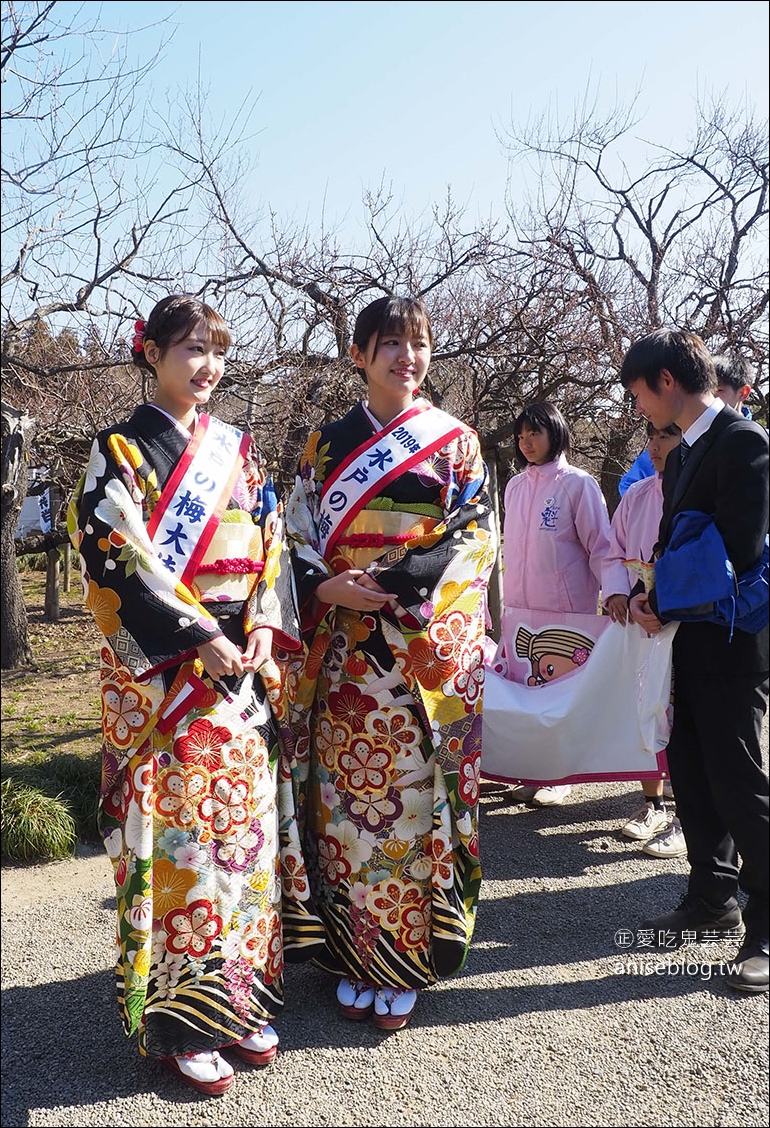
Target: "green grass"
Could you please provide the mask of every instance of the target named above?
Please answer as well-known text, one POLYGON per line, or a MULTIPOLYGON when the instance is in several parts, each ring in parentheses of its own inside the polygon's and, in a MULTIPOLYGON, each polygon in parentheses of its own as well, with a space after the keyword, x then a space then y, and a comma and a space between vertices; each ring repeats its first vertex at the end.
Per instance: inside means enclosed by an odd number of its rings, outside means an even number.
POLYGON ((35 666, 2 671, 3 712, 1 769, 2 857, 20 861, 51 860, 70 856, 79 841, 98 841, 97 808, 100 781, 101 745, 98 663, 99 636, 85 607, 78 584, 61 593, 61 617, 57 623, 46 622, 43 611, 45 580, 45 555, 29 558, 21 576, 35 666))
POLYGON ((19 861, 60 859, 71 856, 79 839, 98 841, 97 812, 100 770, 100 756, 81 757, 73 754, 46 755, 39 753, 26 756, 22 761, 12 762, 6 759, 2 764, 2 787, 0 793, 3 857, 19 861))
POLYGON ((8 776, 0 786, 0 821, 3 856, 20 861, 63 859, 73 854, 77 841, 75 822, 62 796, 51 796, 35 787, 8 776))

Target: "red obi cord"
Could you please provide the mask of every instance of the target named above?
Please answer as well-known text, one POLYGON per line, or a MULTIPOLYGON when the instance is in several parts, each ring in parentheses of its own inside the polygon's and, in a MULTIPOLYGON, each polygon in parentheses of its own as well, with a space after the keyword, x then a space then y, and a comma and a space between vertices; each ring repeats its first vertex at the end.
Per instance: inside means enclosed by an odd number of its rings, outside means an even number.
POLYGON ((264 562, 245 558, 232 558, 230 559, 221 559, 208 564, 202 564, 197 569, 197 574, 215 574, 219 575, 236 574, 260 574, 264 568, 264 562))
POLYGON ((375 533, 357 533, 339 537, 336 544, 357 548, 379 548, 391 545, 399 545, 415 539, 420 534, 409 533, 394 535, 387 535, 375 533))

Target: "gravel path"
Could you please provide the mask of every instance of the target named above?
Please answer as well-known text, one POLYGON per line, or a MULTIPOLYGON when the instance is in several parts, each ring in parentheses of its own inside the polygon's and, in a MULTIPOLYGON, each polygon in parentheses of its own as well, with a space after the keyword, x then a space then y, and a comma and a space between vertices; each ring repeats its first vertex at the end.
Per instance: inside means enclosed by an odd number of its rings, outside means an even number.
POLYGON ((486 784, 482 801, 482 855, 486 871, 475 939, 465 972, 421 995, 410 1026, 390 1036, 337 1016, 332 979, 305 965, 287 971, 287 1009, 277 1023, 283 1047, 275 1066, 259 1072, 237 1062, 236 1085, 217 1102, 200 1098, 157 1065, 142 1060, 118 1023, 112 969, 113 905, 111 871, 106 855, 92 849, 67 862, 35 867, 3 867, 3 980, 2 1125, 137 1126, 207 1125, 248 1126, 552 1126, 757 1126, 768 1124, 768 996, 744 996, 728 990, 712 966, 731 957, 736 945, 702 945, 665 957, 625 951, 614 944, 617 929, 634 929, 643 917, 674 908, 685 886, 686 860, 653 860, 619 835, 619 827, 638 805, 638 790, 631 783, 576 786, 565 806, 545 811, 509 805, 505 791, 486 784))

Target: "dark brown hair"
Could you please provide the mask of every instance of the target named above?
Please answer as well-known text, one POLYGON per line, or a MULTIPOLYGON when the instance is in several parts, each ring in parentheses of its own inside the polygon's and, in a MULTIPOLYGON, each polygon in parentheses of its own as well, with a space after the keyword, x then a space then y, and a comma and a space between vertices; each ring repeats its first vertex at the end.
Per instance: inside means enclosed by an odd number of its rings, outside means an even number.
POLYGON ((654 393, 658 390, 661 372, 664 368, 688 395, 715 391, 717 382, 713 360, 702 339, 694 333, 683 330, 659 328, 638 340, 627 352, 620 370, 620 382, 625 389, 641 378, 654 393))
MULTIPOLYGON (((189 336, 199 325, 203 325, 208 336, 215 345, 225 350, 231 346, 231 336, 221 315, 211 307, 190 295, 171 295, 158 302, 151 312, 144 329, 144 341, 153 340, 163 354, 170 347, 189 336)), ((135 366, 154 374, 155 370, 147 360, 143 349, 131 348, 135 366)))
MULTIPOLYGON (((368 305, 359 313, 354 326, 353 342, 362 352, 366 350, 372 337, 376 334, 376 339, 373 358, 377 355, 380 339, 390 333, 418 335, 424 332, 432 351, 434 344, 434 340, 428 310, 420 299, 408 297, 401 298, 392 296, 378 299, 368 305)), ((365 378, 364 369, 357 368, 358 374, 365 378)))
POLYGON ((516 441, 514 452, 514 460, 519 468, 526 468, 529 464, 519 447, 518 441, 524 427, 535 432, 545 431, 549 437, 548 461, 553 461, 562 453, 568 453, 570 446, 570 434, 568 426, 560 411, 553 405, 547 402, 539 402, 524 408, 514 423, 513 434, 516 441))

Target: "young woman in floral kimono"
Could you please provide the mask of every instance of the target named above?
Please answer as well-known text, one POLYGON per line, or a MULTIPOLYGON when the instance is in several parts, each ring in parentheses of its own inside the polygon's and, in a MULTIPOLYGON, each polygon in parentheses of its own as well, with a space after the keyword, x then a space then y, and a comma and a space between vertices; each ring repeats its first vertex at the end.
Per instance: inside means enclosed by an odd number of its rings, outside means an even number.
POLYGON ((103 751, 100 827, 115 870, 117 899, 118 995, 126 1033, 138 1032, 141 1053, 161 1060, 185 1082, 209 1095, 225 1092, 233 1082, 233 1067, 218 1052, 223 1047, 251 1065, 266 1065, 276 1056, 278 1039, 269 1021, 282 1009, 284 928, 290 928, 297 948, 319 942, 320 930, 309 911, 309 890, 293 811, 291 742, 287 732, 288 652, 300 649, 281 511, 270 480, 250 438, 201 411, 223 374, 230 333, 215 310, 188 296, 170 296, 156 305, 147 323, 137 322, 133 345, 135 363, 157 377, 153 403, 139 406, 128 421, 99 433, 70 511, 70 535, 81 556, 86 601, 104 637, 101 652, 103 751))
POLYGON ((480 884, 477 829, 484 669, 485 589, 497 548, 477 434, 418 396, 431 359, 432 333, 425 306, 413 299, 382 298, 368 306, 357 319, 351 356, 367 385, 367 398, 341 419, 310 435, 286 515, 310 653, 297 701, 305 721, 303 756, 309 753, 307 856, 313 891, 326 928, 326 952, 318 962, 339 976, 337 999, 344 1014, 356 1020, 371 1015, 382 1029, 398 1029, 408 1022, 419 990, 462 968, 471 939, 480 884))

